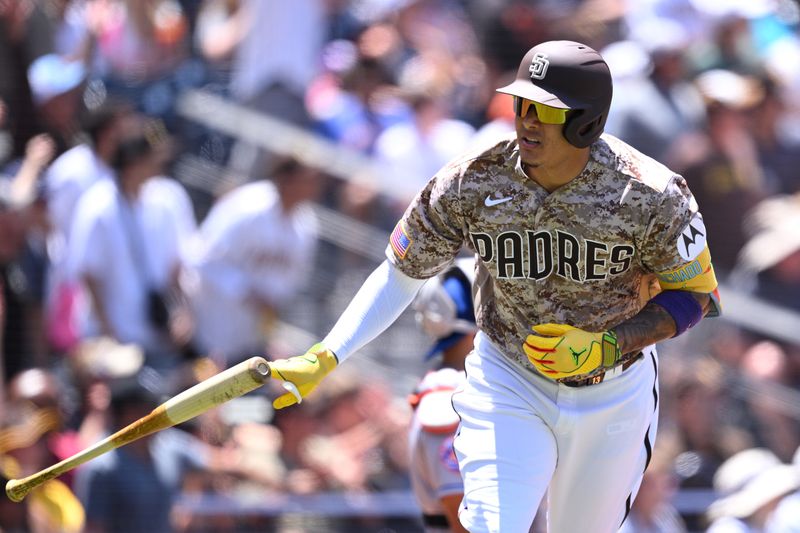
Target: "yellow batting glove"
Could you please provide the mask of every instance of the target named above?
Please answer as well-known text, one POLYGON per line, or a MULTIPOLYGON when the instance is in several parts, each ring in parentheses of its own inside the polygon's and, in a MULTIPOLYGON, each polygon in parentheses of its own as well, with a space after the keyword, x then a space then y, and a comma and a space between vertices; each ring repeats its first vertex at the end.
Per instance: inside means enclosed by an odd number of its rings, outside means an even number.
POLYGON ((269 362, 272 378, 284 382, 284 386, 290 391, 280 396, 273 401, 274 409, 280 409, 298 403, 315 389, 326 375, 332 371, 337 365, 338 361, 334 353, 327 349, 320 343, 313 345, 304 355, 269 362))
POLYGON ((523 348, 529 360, 541 374, 554 380, 578 375, 587 374, 601 367, 608 368, 614 367, 621 356, 616 335, 612 330, 598 333, 588 332, 565 324, 542 324, 531 327, 537 335, 529 335, 526 339, 523 348))

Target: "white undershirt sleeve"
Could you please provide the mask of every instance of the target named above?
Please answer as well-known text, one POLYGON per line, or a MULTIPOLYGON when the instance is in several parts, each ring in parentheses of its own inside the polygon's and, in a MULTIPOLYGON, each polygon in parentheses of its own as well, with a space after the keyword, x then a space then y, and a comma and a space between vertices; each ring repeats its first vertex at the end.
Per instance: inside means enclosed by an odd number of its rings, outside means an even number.
POLYGON ((404 274, 386 260, 369 276, 332 329, 322 342, 325 347, 335 353, 340 363, 353 353, 364 346, 388 328, 400 315, 412 301, 419 290, 425 283, 426 279, 415 279, 404 274))

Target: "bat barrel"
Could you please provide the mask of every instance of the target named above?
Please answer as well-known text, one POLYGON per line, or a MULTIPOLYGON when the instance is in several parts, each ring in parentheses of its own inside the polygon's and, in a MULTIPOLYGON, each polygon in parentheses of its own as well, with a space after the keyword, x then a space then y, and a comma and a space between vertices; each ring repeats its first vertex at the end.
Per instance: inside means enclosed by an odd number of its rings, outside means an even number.
POLYGON ((160 406, 164 408, 166 414, 173 424, 178 424, 194 417, 211 408, 222 404, 232 399, 243 395, 261 386, 269 380, 271 371, 267 361, 261 357, 253 357, 207 379, 172 398, 160 406))

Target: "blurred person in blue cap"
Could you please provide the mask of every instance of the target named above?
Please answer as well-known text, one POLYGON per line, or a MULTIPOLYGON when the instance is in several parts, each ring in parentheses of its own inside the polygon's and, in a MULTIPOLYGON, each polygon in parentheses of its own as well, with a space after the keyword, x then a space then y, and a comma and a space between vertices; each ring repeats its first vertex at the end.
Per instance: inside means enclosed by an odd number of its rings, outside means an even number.
POLYGON ((57 153, 62 153, 74 144, 79 131, 78 122, 78 113, 81 103, 82 91, 88 72, 82 62, 69 60, 56 54, 46 54, 33 61, 27 71, 27 75, 35 107, 43 127, 55 140, 58 148, 57 153))
POLYGON ((417 323, 425 333, 437 340, 425 357, 426 361, 440 354, 441 358, 436 369, 427 373, 408 399, 414 411, 409 434, 410 461, 409 465, 412 488, 423 514, 426 531, 466 531, 458 520, 458 510, 463 494, 463 485, 453 447, 453 438, 459 419, 451 404, 451 395, 465 381, 464 360, 472 349, 474 336, 477 331, 470 283, 474 275, 474 259, 460 259, 443 274, 430 280, 421 290, 413 304, 417 323))

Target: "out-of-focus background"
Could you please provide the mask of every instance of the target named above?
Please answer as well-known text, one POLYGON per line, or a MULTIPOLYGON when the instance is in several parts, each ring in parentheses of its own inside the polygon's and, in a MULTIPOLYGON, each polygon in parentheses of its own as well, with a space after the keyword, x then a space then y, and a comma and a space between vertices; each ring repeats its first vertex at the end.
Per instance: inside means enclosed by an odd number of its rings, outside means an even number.
MULTIPOLYGON (((514 125, 511 103, 493 90, 511 79, 525 50, 544 39, 579 39, 602 52, 616 81, 608 131, 685 176, 704 213, 725 313, 661 347, 661 413, 658 443, 626 531, 706 531, 712 520, 748 523, 752 531, 799 531, 800 423, 800 8, 787 0, 0 0, 0 478, 22 477, 71 454, 135 419, 165 398, 253 354, 282 357, 299 353, 324 336, 368 273, 382 260, 389 232, 416 191, 451 157, 514 125)), ((334 372, 304 405, 273 414, 269 400, 279 391, 269 386, 185 424, 98 459, 44 487, 18 506, 0 498, 0 531, 382 531, 423 531, 407 479, 406 428, 411 413, 405 398, 431 363, 423 360, 434 340, 424 337, 408 310, 393 327, 334 372)))

